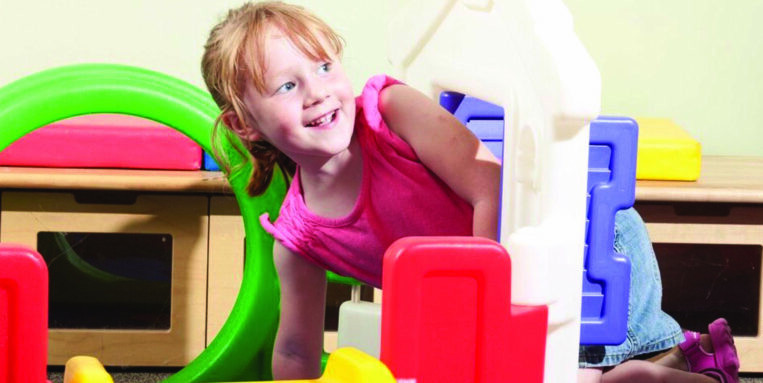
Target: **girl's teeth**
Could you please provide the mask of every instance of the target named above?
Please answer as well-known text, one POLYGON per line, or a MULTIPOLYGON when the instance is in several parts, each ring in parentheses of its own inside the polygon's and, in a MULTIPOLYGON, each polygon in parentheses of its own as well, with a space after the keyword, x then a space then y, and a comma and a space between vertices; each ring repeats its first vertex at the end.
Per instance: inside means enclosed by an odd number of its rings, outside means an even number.
POLYGON ((331 113, 319 119, 315 120, 310 123, 311 126, 317 126, 322 125, 329 122, 331 119, 333 115, 333 113, 331 113))

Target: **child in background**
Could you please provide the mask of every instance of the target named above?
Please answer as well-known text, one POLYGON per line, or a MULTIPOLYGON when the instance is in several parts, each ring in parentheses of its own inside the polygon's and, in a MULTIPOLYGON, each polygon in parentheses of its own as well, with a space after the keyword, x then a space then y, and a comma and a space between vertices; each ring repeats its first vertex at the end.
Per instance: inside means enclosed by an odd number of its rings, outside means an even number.
POLYGON ((724 319, 719 319, 708 325, 709 335, 686 331, 682 334, 679 325, 661 309, 662 291, 659 268, 645 225, 636 211, 632 208, 617 213, 615 220, 615 230, 614 249, 631 261, 631 273, 627 338, 625 342, 616 346, 581 346, 579 358, 579 382, 707 382, 738 383, 739 364, 729 326, 724 319))
POLYGON ((229 12, 226 18, 211 31, 201 63, 206 84, 222 112, 217 122, 243 141, 255 161, 248 192, 258 196, 267 188, 276 165, 293 178, 277 220, 273 224, 267 216, 260 217, 263 227, 275 237, 274 260, 281 284, 281 315, 273 355, 273 372, 275 379, 311 379, 320 375, 326 280, 325 269, 380 287, 382 258, 387 247, 397 239, 408 236, 447 235, 459 236, 472 235, 496 239, 500 186, 500 164, 473 134, 442 108, 421 93, 386 76, 371 77, 357 99, 341 64, 342 40, 326 23, 300 7, 277 2, 249 3, 229 12))

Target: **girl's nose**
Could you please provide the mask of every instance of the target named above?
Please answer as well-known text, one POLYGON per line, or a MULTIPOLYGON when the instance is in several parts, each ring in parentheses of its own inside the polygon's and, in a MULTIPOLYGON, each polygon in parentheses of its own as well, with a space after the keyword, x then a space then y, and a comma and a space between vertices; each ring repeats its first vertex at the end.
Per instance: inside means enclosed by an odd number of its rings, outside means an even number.
POLYGON ((328 94, 326 87, 319 83, 313 83, 305 86, 306 89, 304 106, 307 107, 320 103, 327 98, 328 94))

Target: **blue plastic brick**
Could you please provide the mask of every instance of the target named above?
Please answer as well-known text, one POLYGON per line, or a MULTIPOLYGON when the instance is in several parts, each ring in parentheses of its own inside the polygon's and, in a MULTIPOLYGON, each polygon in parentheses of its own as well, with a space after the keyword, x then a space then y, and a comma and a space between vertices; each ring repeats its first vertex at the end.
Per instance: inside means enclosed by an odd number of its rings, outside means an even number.
MULTIPOLYGON (((591 123, 591 138, 589 152, 589 161, 586 232, 584 253, 583 298, 581 310, 581 344, 597 345, 620 344, 625 340, 627 329, 627 317, 630 277, 630 264, 628 260, 614 251, 614 220, 616 211, 633 206, 635 195, 635 180, 638 128, 636 122, 630 118, 600 117, 591 123)), ((468 127, 500 159, 503 149, 503 108, 456 92, 442 92, 439 103, 468 127)))
POLYGON ((496 120, 490 119, 481 119, 471 118, 466 124, 467 128, 483 141, 503 141, 503 119, 496 120))
POLYGON ((638 130, 636 122, 630 118, 610 117, 599 117, 590 124, 589 166, 586 233, 586 244, 584 250, 584 260, 583 295, 581 317, 581 344, 596 345, 619 344, 625 340, 627 332, 628 304, 631 266, 629 260, 622 255, 614 251, 614 224, 617 211, 631 207, 635 199, 635 179, 638 130))
POLYGON ((205 151, 203 157, 202 165, 202 169, 210 171, 219 171, 220 169, 219 165, 218 165, 210 154, 205 151))

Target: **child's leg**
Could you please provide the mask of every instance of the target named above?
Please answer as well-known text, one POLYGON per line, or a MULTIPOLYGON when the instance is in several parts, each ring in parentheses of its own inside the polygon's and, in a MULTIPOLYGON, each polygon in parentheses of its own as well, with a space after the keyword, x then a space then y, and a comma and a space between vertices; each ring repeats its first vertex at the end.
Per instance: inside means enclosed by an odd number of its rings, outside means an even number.
POLYGON ((614 249, 630 260, 631 265, 627 336, 626 341, 619 345, 593 346, 581 346, 579 362, 580 367, 593 367, 617 365, 638 355, 670 349, 684 340, 681 328, 675 320, 662 311, 662 287, 658 264, 644 222, 634 209, 630 208, 617 213, 615 218, 614 249))
POLYGON ((718 381, 706 375, 684 371, 668 367, 647 361, 637 360, 631 360, 622 364, 603 374, 601 379, 601 383, 672 383, 718 383, 718 381))
POLYGON ((658 263, 644 222, 633 208, 617 212, 615 223, 615 236, 614 249, 629 259, 631 263, 631 274, 628 328, 628 337, 635 345, 631 357, 636 355, 670 349, 683 341, 683 331, 677 322, 662 310, 662 283, 658 263))

